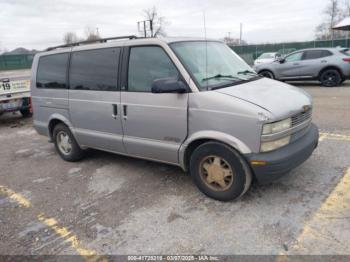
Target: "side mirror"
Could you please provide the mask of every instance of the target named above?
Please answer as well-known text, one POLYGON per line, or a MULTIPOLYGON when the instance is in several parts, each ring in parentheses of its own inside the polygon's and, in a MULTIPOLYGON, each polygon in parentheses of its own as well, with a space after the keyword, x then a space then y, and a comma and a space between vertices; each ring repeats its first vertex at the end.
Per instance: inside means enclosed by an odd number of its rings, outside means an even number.
POLYGON ((157 79, 153 81, 151 90, 153 94, 154 93, 184 93, 188 91, 188 90, 185 84, 180 80, 173 78, 165 78, 161 79, 157 79))
POLYGON ((277 61, 281 64, 285 62, 285 59, 281 57, 279 57, 275 60, 277 61))

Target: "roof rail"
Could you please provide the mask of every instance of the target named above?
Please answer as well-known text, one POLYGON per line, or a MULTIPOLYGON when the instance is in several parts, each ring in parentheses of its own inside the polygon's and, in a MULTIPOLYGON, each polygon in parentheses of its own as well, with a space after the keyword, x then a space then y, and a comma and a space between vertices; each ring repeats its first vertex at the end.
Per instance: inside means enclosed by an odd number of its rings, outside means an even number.
POLYGON ((104 43, 111 40, 128 39, 135 39, 138 37, 134 35, 129 35, 131 36, 122 36, 114 37, 104 38, 93 40, 87 40, 73 43, 61 45, 56 46, 47 48, 45 51, 50 51, 59 48, 69 47, 78 46, 82 44, 102 43, 104 43))

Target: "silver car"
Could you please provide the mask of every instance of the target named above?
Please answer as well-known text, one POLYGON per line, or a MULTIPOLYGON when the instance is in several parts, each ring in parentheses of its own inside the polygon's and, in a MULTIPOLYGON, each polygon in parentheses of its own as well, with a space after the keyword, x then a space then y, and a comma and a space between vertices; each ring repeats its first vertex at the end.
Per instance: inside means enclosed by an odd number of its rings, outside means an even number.
POLYGON ((267 63, 271 63, 275 61, 281 57, 281 54, 280 54, 276 52, 271 52, 269 53, 262 53, 254 62, 254 66, 258 66, 258 65, 267 63))
POLYGON ((318 129, 312 122, 312 98, 303 91, 286 84, 259 76, 223 42, 197 39, 160 39, 154 38, 140 39, 130 37, 123 40, 102 39, 100 43, 80 43, 54 48, 36 55, 33 63, 31 88, 34 114, 34 126, 38 133, 49 137, 54 144, 60 156, 67 161, 79 161, 84 155, 88 147, 124 155, 176 165, 189 172, 198 188, 205 194, 217 200, 226 201, 241 197, 248 189, 253 179, 266 183, 278 178, 303 162, 311 155, 318 142, 318 129))
POLYGON ((337 86, 350 77, 350 55, 348 49, 336 48, 315 48, 311 49, 300 50, 292 53, 283 58, 279 59, 272 63, 267 64, 255 65, 254 70, 261 75, 272 79, 293 81, 294 80, 319 80, 324 86, 331 87, 337 86))

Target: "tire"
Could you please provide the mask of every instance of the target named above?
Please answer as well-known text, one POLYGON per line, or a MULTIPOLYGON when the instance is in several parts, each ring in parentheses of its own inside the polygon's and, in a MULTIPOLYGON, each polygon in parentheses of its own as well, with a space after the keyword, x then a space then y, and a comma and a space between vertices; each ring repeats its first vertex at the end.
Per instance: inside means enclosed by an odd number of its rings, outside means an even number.
POLYGON ((267 70, 264 70, 260 72, 259 75, 267 78, 274 79, 275 79, 274 75, 271 71, 267 70))
POLYGON ((323 86, 328 87, 334 87, 340 85, 342 80, 342 77, 338 70, 334 69, 328 69, 320 73, 319 81, 322 83, 323 86))
POLYGON ((53 134, 53 138, 56 150, 64 161, 75 162, 81 160, 84 156, 84 151, 80 148, 75 139, 73 135, 69 129, 65 124, 59 123, 54 127, 53 134))
POLYGON ((252 179, 252 175, 248 166, 243 158, 234 150, 223 144, 215 142, 208 142, 201 145, 195 149, 190 158, 190 174, 198 189, 206 195, 214 199, 221 201, 230 201, 238 198, 244 194, 249 189, 252 179))
POLYGON ((20 114, 21 112, 22 116, 26 118, 27 117, 31 117, 32 116, 32 112, 31 114, 30 109, 22 109, 21 111, 20 109, 20 114))

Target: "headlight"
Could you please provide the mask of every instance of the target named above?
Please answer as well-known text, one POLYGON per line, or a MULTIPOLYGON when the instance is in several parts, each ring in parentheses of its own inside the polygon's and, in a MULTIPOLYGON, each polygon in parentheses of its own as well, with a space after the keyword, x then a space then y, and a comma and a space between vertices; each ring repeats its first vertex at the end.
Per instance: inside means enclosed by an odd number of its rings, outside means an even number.
POLYGON ((289 144, 291 136, 289 136, 273 141, 266 142, 262 142, 261 145, 260 151, 263 152, 271 151, 284 146, 288 144, 289 144))
POLYGON ((291 118, 289 118, 278 122, 266 124, 263 127, 262 135, 277 133, 288 129, 291 128, 292 124, 292 122, 291 118))

